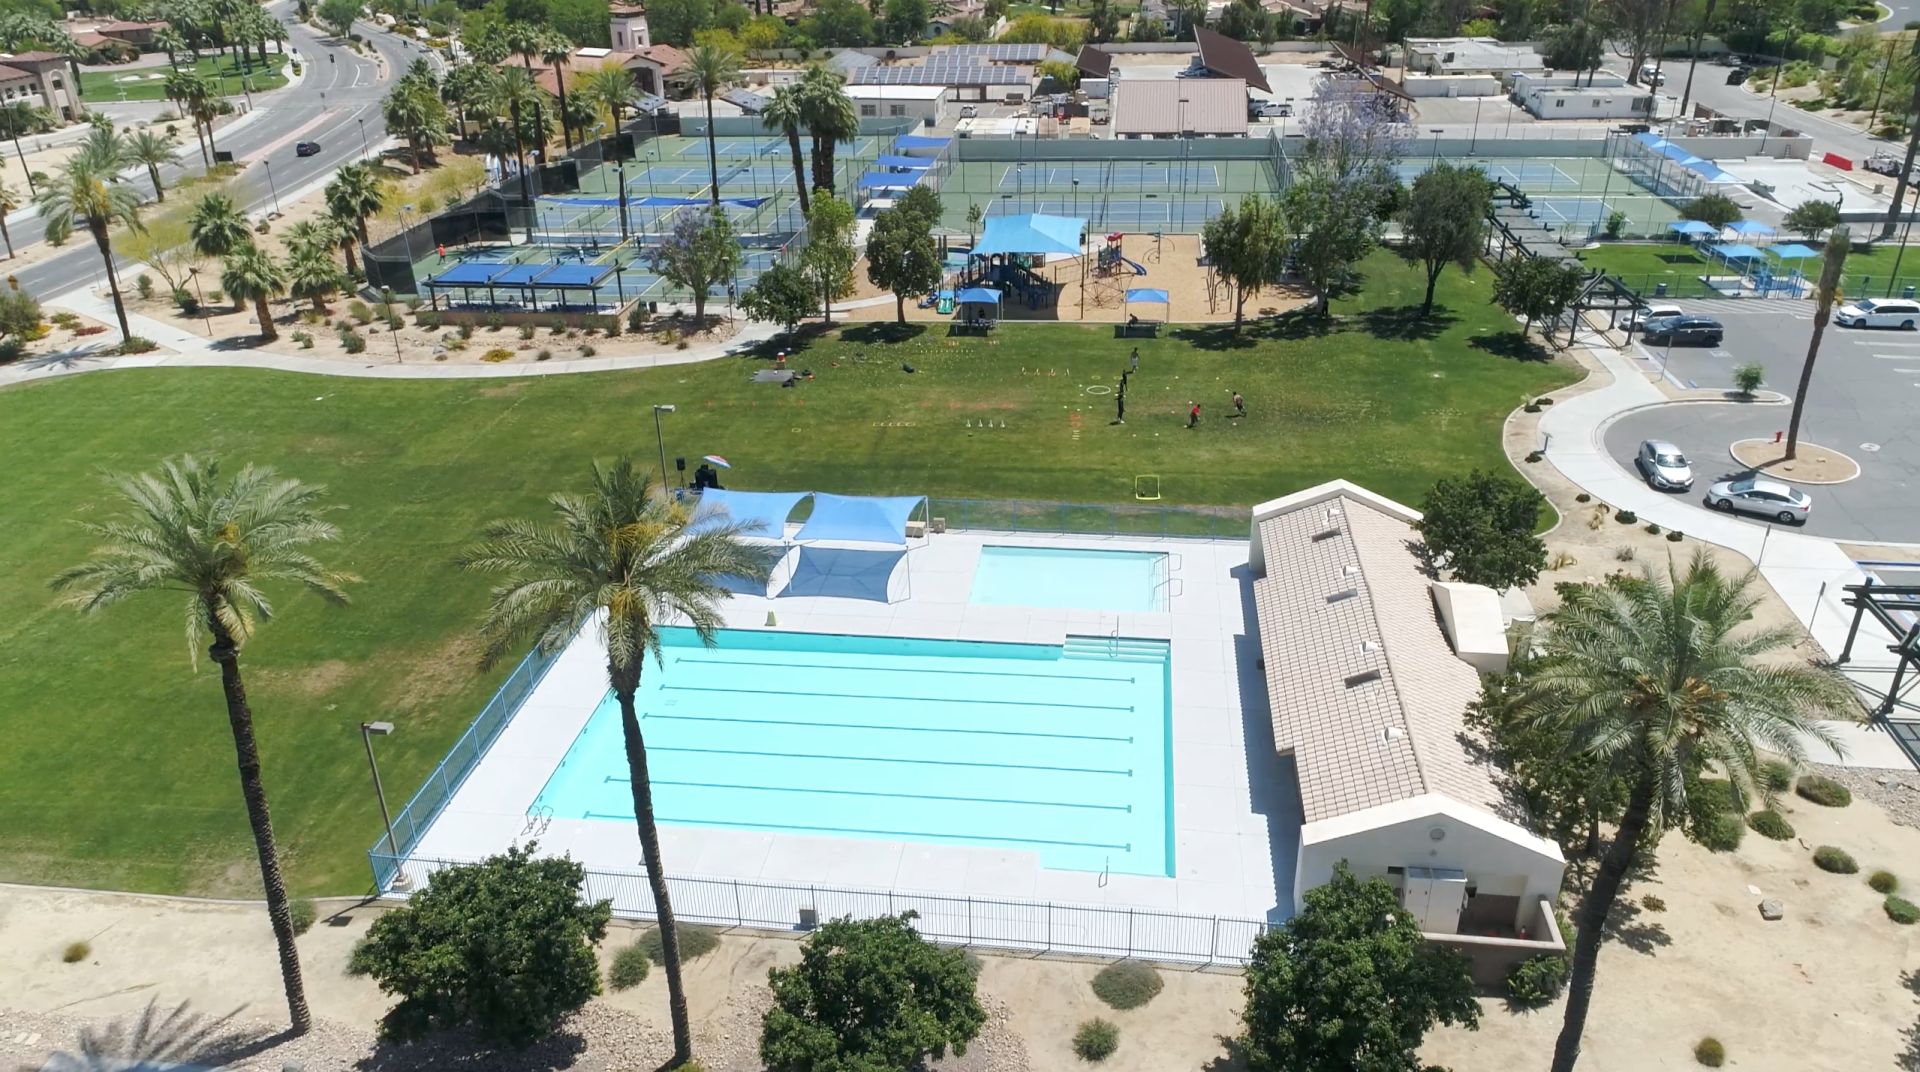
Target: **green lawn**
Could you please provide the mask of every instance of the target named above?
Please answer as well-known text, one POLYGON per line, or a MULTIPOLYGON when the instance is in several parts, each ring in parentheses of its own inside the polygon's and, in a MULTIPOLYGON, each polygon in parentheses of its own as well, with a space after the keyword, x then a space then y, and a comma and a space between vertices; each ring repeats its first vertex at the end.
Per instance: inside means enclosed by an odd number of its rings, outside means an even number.
MULTIPOLYGON (((1651 296, 1656 284, 1667 283, 1670 297, 1695 297, 1709 294, 1699 277, 1706 274, 1727 274, 1724 267, 1713 265, 1682 243, 1636 244, 1606 244, 1576 254, 1583 264, 1618 275, 1628 286, 1651 296)), ((1869 253, 1848 256, 1842 281, 1842 291, 1849 297, 1885 296, 1897 262, 1899 274, 1894 286, 1920 285, 1920 246, 1905 252, 1897 245, 1883 245, 1869 253)), ((1800 264, 1808 278, 1817 280, 1822 259, 1810 258, 1800 264)), ((1821 243, 1805 243, 1819 249, 1821 243)))
MULTIPOLYGON (((210 79, 219 78, 219 93, 223 96, 239 96, 248 90, 255 93, 281 88, 289 83, 285 70, 289 56, 268 52, 268 69, 262 70, 257 53, 243 72, 237 56, 205 56, 197 62, 196 69, 210 79)), ((82 97, 97 103, 125 101, 165 100, 164 87, 168 66, 132 69, 113 69, 81 73, 82 97)))
POLYGON ((0 510, 0 808, 0 880, 201 893, 246 893, 255 874, 215 672, 190 669, 175 597, 146 596, 89 619, 53 605, 46 579, 83 557, 91 541, 67 520, 98 517, 111 505, 97 472, 144 467, 181 451, 261 462, 329 487, 345 537, 325 558, 365 578, 344 610, 280 591, 280 614, 245 651, 274 815, 294 886, 308 893, 354 893, 368 885, 364 851, 380 830, 355 724, 385 718, 399 729, 377 745, 395 807, 412 792, 505 674, 476 672, 472 634, 489 582, 449 565, 486 519, 539 512, 548 491, 579 486, 587 458, 655 454, 651 404, 676 404, 665 425, 668 455, 725 454, 737 488, 1128 502, 1135 474, 1160 474, 1168 503, 1241 507, 1337 476, 1415 504, 1435 477, 1506 466, 1498 440, 1503 417, 1525 398, 1575 379, 1574 369, 1517 352, 1511 320, 1485 304, 1491 273, 1445 275, 1435 319, 1417 320, 1418 273, 1383 254, 1367 263, 1366 301, 1341 303, 1346 326, 1328 333, 1283 328, 1234 346, 1223 329, 1142 343, 1126 426, 1110 426, 1112 398, 1085 392, 1118 376, 1129 347, 1104 327, 1010 326, 992 347, 974 339, 949 347, 942 329, 890 344, 875 327, 851 329, 796 356, 817 378, 796 390, 746 382, 752 358, 636 372, 504 380, 376 381, 235 370, 132 370, 81 375, 0 392, 0 451, 10 470, 0 510), (1249 400, 1245 421, 1222 419, 1231 388, 1249 400), (1187 399, 1208 407, 1198 430, 1183 429, 1187 399))

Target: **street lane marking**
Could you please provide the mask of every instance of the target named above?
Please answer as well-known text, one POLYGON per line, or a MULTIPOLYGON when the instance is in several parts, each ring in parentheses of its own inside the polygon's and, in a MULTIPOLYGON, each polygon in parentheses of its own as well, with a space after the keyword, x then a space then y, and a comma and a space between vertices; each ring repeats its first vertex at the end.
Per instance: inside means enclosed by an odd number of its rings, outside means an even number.
POLYGON ((256 162, 291 142, 325 122, 334 114, 332 110, 326 110, 312 120, 261 148, 241 158, 243 163, 256 162))
POLYGON ((1920 348, 1920 343, 1891 343, 1875 340, 1853 340, 1856 345, 1869 346, 1879 346, 1893 348, 1920 348))

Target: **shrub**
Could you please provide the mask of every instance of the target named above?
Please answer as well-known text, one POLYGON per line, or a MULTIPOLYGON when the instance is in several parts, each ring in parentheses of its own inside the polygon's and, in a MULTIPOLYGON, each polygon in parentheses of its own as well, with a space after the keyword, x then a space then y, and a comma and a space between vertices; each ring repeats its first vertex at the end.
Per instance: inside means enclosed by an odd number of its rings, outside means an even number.
POLYGON ((969 975, 977 980, 983 969, 984 963, 981 958, 970 950, 966 950, 963 955, 963 962, 969 975))
POLYGON ((1902 925, 1911 925, 1920 921, 1920 907, 1902 897, 1895 895, 1888 895, 1883 902, 1883 909, 1891 920, 1902 925))
POLYGON ((1732 812, 1723 812, 1711 817, 1698 827, 1695 838, 1702 846, 1717 852, 1731 852, 1738 848, 1743 838, 1745 828, 1740 815, 1732 812))
POLYGON ((471 338, 474 332, 474 325, 470 322, 459 324, 457 329, 459 337, 463 340, 467 340, 471 338))
POLYGON ((139 336, 128 336, 119 346, 115 348, 117 353, 124 355, 144 353, 152 351, 158 348, 158 344, 152 340, 139 336))
MULTIPOLYGON (((693 925, 682 924, 677 927, 678 941, 682 962, 694 960, 711 952, 719 946, 718 932, 710 928, 693 925)), ((657 927, 645 931, 634 945, 643 950, 647 957, 657 963, 664 963, 663 944, 657 927)))
POLYGON ((1764 368, 1756 363, 1746 363, 1737 366, 1731 371, 1736 389, 1741 396, 1752 397, 1764 381, 1764 368))
POLYGON ((583 357, 591 357, 596 356, 597 352, 596 348, 591 345, 582 344, 577 349, 579 354, 583 357))
POLYGON ((644 950, 636 943, 622 948, 615 956, 608 972, 608 981, 611 989, 617 991, 628 990, 643 983, 650 971, 650 961, 644 950))
POLYGON ((610 338, 619 336, 621 333, 621 322, 619 317, 614 316, 604 318, 603 326, 606 336, 610 338))
POLYGON ((295 331, 290 336, 292 340, 299 344, 302 349, 311 349, 314 344, 313 336, 309 333, 304 331, 295 331))
POLYGON ((70 330, 78 326, 79 318, 71 312, 60 311, 49 315, 48 320, 55 325, 70 330))
POLYGON ((1631 546, 1622 546, 1615 549, 1615 557, 1617 561, 1627 562, 1633 561, 1636 556, 1636 550, 1631 546))
POLYGON ((416 312, 416 325, 427 330, 437 328, 443 323, 440 314, 429 309, 416 312))
POLYGON ((547 349, 540 349, 536 355, 535 361, 547 361, 552 359, 552 352, 547 349))
POLYGON ((177 305, 189 316, 197 314, 199 304, 198 300, 193 293, 185 288, 175 287, 170 294, 170 298, 177 305))
POLYGON ((1694 1048, 1694 1055, 1697 1062, 1703 1066, 1715 1068, 1721 1067, 1725 1060, 1725 1050, 1723 1044, 1713 1037, 1707 1037, 1700 1040, 1694 1048))
POLYGON ((1527 455, 1525 460, 1530 463, 1538 463, 1544 459, 1544 452, 1539 450, 1534 450, 1527 455))
POLYGON ((1615 521, 1622 524, 1633 524, 1637 522, 1637 516, 1633 511, 1622 509, 1615 514, 1615 521))
POLYGON ((356 298, 347 302, 346 309, 349 316, 362 325, 370 323, 374 318, 373 310, 363 301, 356 298))
POLYGON ((1672 530, 1665 535, 1668 541, 1677 543, 1683 541, 1683 533, 1677 530, 1672 530))
POLYGON ((523 323, 518 325, 517 332, 519 337, 523 340, 530 340, 534 338, 536 329, 534 325, 530 323, 523 323))
POLYGON ((1095 995, 1111 1007, 1121 1010, 1133 1009, 1147 1004, 1160 992, 1164 984, 1159 972, 1152 965, 1139 961, 1122 961, 1106 968, 1096 975, 1091 984, 1095 995))
POLYGON ((1581 492, 1575 496, 1577 502, 1584 503, 1590 502, 1592 498, 1591 493, 1581 492))
POLYGON ((629 312, 627 322, 628 330, 635 332, 642 331, 648 319, 648 314, 643 305, 637 303, 629 312))
POLYGON ((1514 1004, 1526 1007, 1542 1005, 1557 998, 1570 972, 1570 964, 1566 957, 1554 955, 1540 955, 1515 965, 1508 975, 1505 984, 1508 997, 1514 1004))
POLYGON ((682 339, 675 343, 676 350, 685 350, 689 348, 688 340, 682 339))
POLYGON ((567 327, 563 318, 556 316, 550 319, 548 323, 550 334, 559 335, 566 331, 567 327))
POLYGON ((1853 874, 1858 872, 1858 865, 1854 858, 1844 850, 1831 846, 1820 846, 1814 851, 1813 860, 1816 866, 1831 873, 1840 874, 1853 874))
POLYGON ((498 313, 489 313, 486 319, 486 326, 488 331, 493 332, 499 331, 505 325, 504 317, 498 313))
POLYGON ((1535 403, 1526 403, 1522 408, 1524 413, 1536 413, 1541 412, 1542 407, 1535 403))
POLYGON ((487 350, 481 357, 482 361, 493 363, 503 362, 511 359, 513 355, 512 351, 499 347, 487 350))
POLYGON ((1645 531, 1651 535, 1660 535, 1663 530, 1657 523, 1650 523, 1645 526, 1645 531))
POLYGON ((144 272, 136 277, 136 289, 139 296, 143 300, 152 298, 155 289, 151 277, 144 272))
POLYGON ((1653 894, 1647 894, 1641 898, 1641 903, 1646 910, 1654 912, 1664 912, 1667 906, 1663 899, 1653 894))
POLYGON ((366 340, 349 326, 344 324, 339 327, 338 338, 348 354, 357 354, 363 352, 366 348, 366 340))
POLYGON ((667 344, 676 343, 682 341, 680 331, 675 328, 669 328, 660 333, 659 340, 662 344, 667 344))
POLYGON ((1796 793, 1803 798, 1817 804, 1828 807, 1845 807, 1851 803, 1851 794, 1847 787, 1829 778, 1817 775, 1805 775, 1800 778, 1795 788, 1796 793))
POLYGON ((1899 886, 1897 877, 1890 872, 1883 870, 1878 870, 1873 873, 1868 880, 1868 885, 1876 892, 1883 894, 1892 894, 1896 892, 1899 886))
POLYGON ((1785 760, 1767 760, 1761 765, 1759 782, 1767 792, 1776 794, 1787 792, 1792 788, 1795 774, 1793 765, 1785 760))
POLYGON ((1089 1062, 1102 1061, 1116 1051, 1119 1039, 1119 1029, 1110 1022, 1096 1018, 1082 1022, 1078 1027, 1072 1041, 1074 1052, 1082 1059, 1089 1062))
POLYGON ((1777 811, 1769 809, 1755 812, 1747 816, 1746 824, 1757 833, 1772 840, 1783 841, 1792 839, 1795 835, 1794 827, 1777 811))
POLYGON ((91 945, 86 941, 76 941, 67 945, 63 951, 62 956, 63 963, 71 964, 81 962, 91 955, 91 945))
POLYGON ((310 929, 319 916, 316 903, 308 898, 300 898, 292 901, 289 906, 291 924, 296 935, 302 935, 310 929))

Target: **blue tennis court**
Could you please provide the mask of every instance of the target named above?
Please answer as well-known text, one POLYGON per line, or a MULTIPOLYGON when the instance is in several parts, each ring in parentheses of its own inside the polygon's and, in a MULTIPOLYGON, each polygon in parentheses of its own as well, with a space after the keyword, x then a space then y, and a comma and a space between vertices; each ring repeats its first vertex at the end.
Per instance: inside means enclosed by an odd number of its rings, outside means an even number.
POLYGON ((1018 164, 1010 165, 1001 175, 998 185, 1002 188, 1068 188, 1078 181, 1083 188, 1126 187, 1174 190, 1182 188, 1220 189, 1221 183, 1218 167, 1210 164, 1126 164, 1074 164, 1065 166, 1018 164))
MULTIPOLYGON (((661 824, 844 838, 965 844, 1036 852, 1045 867, 1172 876, 1169 651, 1163 642, 1095 640, 1056 646, 727 630, 710 650, 685 628, 663 628, 664 665, 649 664, 635 703, 647 746, 656 813, 661 824)), ((559 818, 633 823, 634 813, 617 701, 609 694, 599 704, 530 810, 559 818)))

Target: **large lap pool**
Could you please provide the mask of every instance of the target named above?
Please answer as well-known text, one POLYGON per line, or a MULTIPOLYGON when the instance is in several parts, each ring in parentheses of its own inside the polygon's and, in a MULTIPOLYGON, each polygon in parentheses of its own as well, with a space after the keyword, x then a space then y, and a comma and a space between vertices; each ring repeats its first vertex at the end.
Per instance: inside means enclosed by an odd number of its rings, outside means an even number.
MULTIPOLYGON (((665 669, 649 660, 636 701, 647 750, 660 823, 807 835, 1003 847, 1035 851, 1046 868, 1172 876, 1168 645, 1159 641, 1069 637, 1065 647, 723 630, 717 649, 704 649, 690 629, 663 629, 665 669)), ((532 807, 557 817, 632 822, 634 816, 617 701, 610 693, 596 709, 532 807)))
POLYGON ((1049 608, 1142 612, 1166 610, 1168 559, 1166 553, 988 545, 982 548, 970 596, 970 603, 1049 608))

